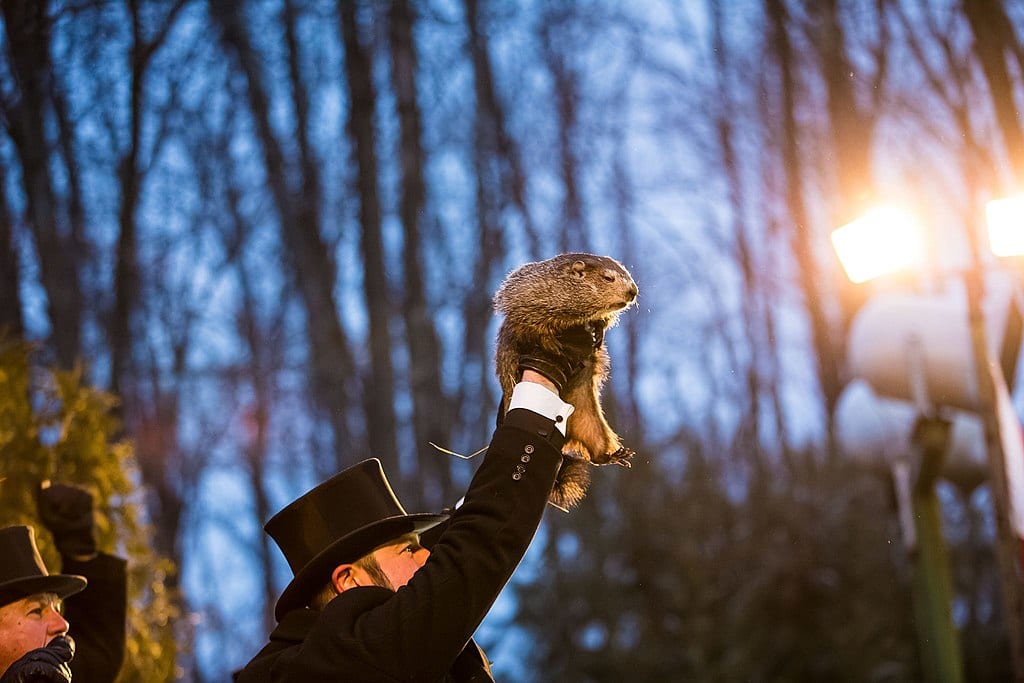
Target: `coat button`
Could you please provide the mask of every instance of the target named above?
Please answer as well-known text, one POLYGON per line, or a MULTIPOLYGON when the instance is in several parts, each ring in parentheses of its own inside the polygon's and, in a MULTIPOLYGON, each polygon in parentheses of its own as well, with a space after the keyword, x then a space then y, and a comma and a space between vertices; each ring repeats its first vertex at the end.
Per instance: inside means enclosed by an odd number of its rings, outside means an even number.
POLYGON ((516 472, 512 474, 512 478, 517 481, 521 479, 522 475, 518 472, 516 472))
POLYGON ((526 470, 525 466, 521 465, 517 465, 516 467, 516 471, 521 474, 526 472, 526 470))
POLYGON ((533 453, 535 449, 533 445, 531 444, 527 444, 524 448, 524 452, 527 454, 531 454, 533 453))
POLYGON ((521 458, 521 462, 526 463, 530 462, 531 458, 529 454, 524 454, 521 458))

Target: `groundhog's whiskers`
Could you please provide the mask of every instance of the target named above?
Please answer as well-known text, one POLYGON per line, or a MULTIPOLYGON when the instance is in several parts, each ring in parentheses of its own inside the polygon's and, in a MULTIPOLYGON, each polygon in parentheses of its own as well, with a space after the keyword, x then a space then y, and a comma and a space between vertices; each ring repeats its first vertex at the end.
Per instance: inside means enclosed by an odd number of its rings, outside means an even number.
POLYGON ((469 455, 464 455, 440 446, 432 442, 428 442, 432 447, 443 453, 467 460, 472 458, 484 452, 487 448, 486 446, 469 455))

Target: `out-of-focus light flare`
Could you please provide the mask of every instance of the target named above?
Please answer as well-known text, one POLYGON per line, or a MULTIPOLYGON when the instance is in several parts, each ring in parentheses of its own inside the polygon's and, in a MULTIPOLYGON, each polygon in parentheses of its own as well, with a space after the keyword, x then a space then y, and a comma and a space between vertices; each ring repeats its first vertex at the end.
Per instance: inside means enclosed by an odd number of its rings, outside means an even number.
POLYGON ((853 283, 861 283, 879 276, 925 263, 925 244, 923 230, 913 215, 906 211, 893 207, 881 207, 868 212, 860 218, 833 231, 831 237, 833 245, 848 277, 853 283))
POLYGON ((1003 257, 1024 255, 1024 195, 1016 197, 989 201, 986 207, 986 216, 991 250, 997 256, 1003 257))

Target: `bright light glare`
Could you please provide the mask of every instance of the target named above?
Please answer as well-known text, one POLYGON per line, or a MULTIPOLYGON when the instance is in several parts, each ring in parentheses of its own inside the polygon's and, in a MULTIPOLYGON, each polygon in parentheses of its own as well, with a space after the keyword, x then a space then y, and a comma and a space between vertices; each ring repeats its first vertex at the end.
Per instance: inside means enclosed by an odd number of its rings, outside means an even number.
POLYGON ((883 207, 871 211, 860 218, 833 231, 831 238, 838 256, 850 280, 855 283, 861 283, 884 274, 924 263, 925 248, 923 231, 914 216, 905 211, 891 207, 883 207))
POLYGON ((1002 257, 1024 255, 1024 196, 990 201, 986 206, 986 213, 990 245, 991 249, 995 255, 1002 257))

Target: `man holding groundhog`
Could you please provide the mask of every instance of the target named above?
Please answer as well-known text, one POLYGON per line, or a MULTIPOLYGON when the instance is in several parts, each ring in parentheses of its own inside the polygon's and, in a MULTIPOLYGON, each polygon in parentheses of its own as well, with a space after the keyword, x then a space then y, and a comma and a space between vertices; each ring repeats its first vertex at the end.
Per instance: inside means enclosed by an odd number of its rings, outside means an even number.
POLYGON ((493 681, 488 662, 471 638, 525 553, 537 529, 560 467, 566 422, 574 409, 559 398, 560 387, 593 351, 593 345, 567 340, 561 355, 525 356, 521 359, 521 380, 514 387, 508 409, 494 434, 461 506, 450 515, 407 514, 393 493, 378 460, 366 460, 324 482, 281 510, 265 527, 285 555, 295 575, 275 606, 278 624, 265 648, 235 677, 241 683, 300 681, 401 681, 428 683, 435 681, 493 681), (421 545, 420 533, 446 522, 430 551, 421 545))

